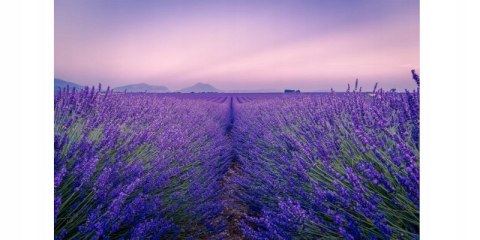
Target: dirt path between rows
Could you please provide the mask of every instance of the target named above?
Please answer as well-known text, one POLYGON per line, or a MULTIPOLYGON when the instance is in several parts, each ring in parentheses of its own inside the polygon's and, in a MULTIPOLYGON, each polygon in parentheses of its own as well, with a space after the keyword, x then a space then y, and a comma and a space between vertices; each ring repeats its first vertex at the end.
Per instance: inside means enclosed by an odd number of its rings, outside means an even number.
POLYGON ((241 221, 244 217, 247 211, 247 206, 243 203, 234 197, 240 191, 240 186, 234 182, 234 178, 242 174, 238 157, 233 148, 233 139, 232 132, 235 120, 234 107, 234 101, 233 97, 230 97, 230 108, 229 117, 230 122, 226 129, 226 135, 228 140, 232 146, 231 148, 230 161, 229 167, 223 178, 221 183, 223 189, 221 198, 225 205, 225 207, 220 216, 220 218, 226 221, 227 226, 225 230, 217 235, 212 237, 211 239, 230 239, 235 240, 246 239, 240 228, 241 221))

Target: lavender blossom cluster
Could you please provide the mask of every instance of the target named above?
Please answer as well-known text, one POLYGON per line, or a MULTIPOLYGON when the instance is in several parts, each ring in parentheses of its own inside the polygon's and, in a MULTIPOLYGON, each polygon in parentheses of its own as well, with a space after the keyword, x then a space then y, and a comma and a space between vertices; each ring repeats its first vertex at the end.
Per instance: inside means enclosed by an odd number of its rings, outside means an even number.
POLYGON ((415 91, 401 93, 374 88, 373 92, 362 92, 357 80, 352 90, 348 86, 347 93, 299 94, 179 94, 116 93, 93 88, 86 88, 79 91, 67 88, 57 93, 54 101, 55 113, 54 148, 55 239, 222 239, 232 237, 230 230, 245 239, 419 239, 419 92, 420 78, 413 70, 412 75, 418 87, 415 91))
POLYGON ((356 82, 354 91, 349 90, 345 93, 334 93, 319 95, 293 95, 243 102, 237 101, 234 134, 234 145, 243 174, 236 177, 235 182, 241 186, 242 191, 235 196, 247 205, 249 210, 245 215, 241 228, 248 239, 419 239, 419 91, 399 93, 374 89, 374 93, 362 93, 356 82))
POLYGON ((220 180, 227 168, 225 161, 230 148, 225 138, 224 131, 228 116, 229 105, 225 99, 187 99, 150 94, 131 94, 115 93, 88 88, 78 91, 66 88, 55 96, 54 153, 55 239, 145 239, 200 238, 223 230, 225 224, 221 221, 211 222, 224 209, 220 197, 220 180))

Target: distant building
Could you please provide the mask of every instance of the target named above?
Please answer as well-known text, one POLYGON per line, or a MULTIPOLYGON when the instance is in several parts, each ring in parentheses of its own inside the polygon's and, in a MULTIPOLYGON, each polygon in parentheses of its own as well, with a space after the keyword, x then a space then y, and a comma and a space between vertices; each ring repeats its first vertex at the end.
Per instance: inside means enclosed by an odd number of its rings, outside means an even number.
POLYGON ((300 90, 286 89, 285 88, 284 93, 300 93, 300 90))

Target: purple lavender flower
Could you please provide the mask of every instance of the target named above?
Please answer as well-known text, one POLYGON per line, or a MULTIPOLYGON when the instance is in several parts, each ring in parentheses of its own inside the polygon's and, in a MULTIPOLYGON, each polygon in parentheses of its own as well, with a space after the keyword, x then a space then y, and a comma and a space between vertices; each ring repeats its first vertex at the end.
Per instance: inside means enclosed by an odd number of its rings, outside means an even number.
MULTIPOLYGON (((301 239, 334 238, 359 239, 418 238, 419 176, 419 91, 408 93, 386 92, 374 86, 374 97, 362 93, 357 79, 352 93, 341 93, 288 95, 241 95, 213 94, 198 95, 128 94, 107 92, 101 97, 101 87, 61 92, 55 98, 55 238, 71 237, 101 239, 115 238, 134 239, 184 238, 189 239, 207 238, 223 232, 232 221, 244 237, 255 239, 301 239), (220 219, 229 213, 232 201, 239 205, 243 214, 234 214, 235 221, 220 219)), ((412 71, 415 80, 419 85, 419 79, 412 71)))
POLYGON ((420 78, 418 74, 416 73, 414 69, 411 70, 412 76, 412 77, 415 81, 418 87, 420 86, 420 78))

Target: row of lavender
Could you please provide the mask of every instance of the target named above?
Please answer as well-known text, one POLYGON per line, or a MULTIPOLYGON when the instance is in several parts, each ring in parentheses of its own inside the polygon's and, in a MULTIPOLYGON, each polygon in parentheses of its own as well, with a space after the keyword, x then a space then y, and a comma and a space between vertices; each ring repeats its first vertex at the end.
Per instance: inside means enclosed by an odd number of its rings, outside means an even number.
POLYGON ((67 88, 55 96, 55 164, 55 239, 116 238, 138 239, 155 238, 198 238, 210 235, 223 230, 225 223, 220 220, 213 222, 223 209, 222 201, 219 196, 221 189, 220 180, 227 168, 229 149, 224 133, 228 118, 229 105, 227 101, 215 100, 184 99, 152 94, 120 94, 97 91, 92 88, 79 91, 72 91, 67 88))
POLYGON ((234 181, 241 186, 242 191, 236 197, 248 206, 249 212, 241 227, 247 237, 253 239, 324 239, 419 239, 419 91, 400 93, 377 91, 372 94, 362 93, 356 90, 343 94, 309 95, 287 96, 236 103, 235 108, 234 146, 239 159, 242 175, 237 176, 234 181))

